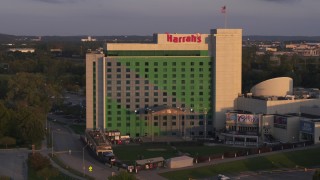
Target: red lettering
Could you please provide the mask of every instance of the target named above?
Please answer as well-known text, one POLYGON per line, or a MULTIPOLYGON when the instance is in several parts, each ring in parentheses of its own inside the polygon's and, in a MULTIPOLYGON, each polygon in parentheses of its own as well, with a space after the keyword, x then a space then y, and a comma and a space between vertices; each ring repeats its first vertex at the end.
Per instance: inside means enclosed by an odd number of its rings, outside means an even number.
POLYGON ((172 35, 168 34, 167 35, 167 40, 168 42, 172 42, 172 35))
POLYGON ((192 38, 191 42, 196 42, 196 37, 197 36, 191 35, 191 40, 192 38))
POLYGON ((198 36, 197 38, 197 42, 200 43, 201 43, 201 36, 198 36))
POLYGON ((167 42, 179 43, 188 42, 201 43, 202 39, 201 40, 201 35, 198 34, 194 35, 185 36, 175 37, 172 35, 168 33, 167 34, 167 42))
POLYGON ((173 40, 174 43, 178 43, 179 41, 178 37, 174 37, 173 40))

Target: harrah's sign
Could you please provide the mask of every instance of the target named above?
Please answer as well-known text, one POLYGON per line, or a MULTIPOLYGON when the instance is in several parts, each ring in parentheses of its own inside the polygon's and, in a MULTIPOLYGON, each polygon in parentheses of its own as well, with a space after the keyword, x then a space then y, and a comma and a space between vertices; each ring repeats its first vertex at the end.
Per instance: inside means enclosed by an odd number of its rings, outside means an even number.
POLYGON ((201 43, 202 39, 201 40, 201 36, 202 35, 198 34, 183 36, 178 36, 178 37, 171 34, 167 33, 167 42, 179 43, 190 42, 197 43, 201 43))

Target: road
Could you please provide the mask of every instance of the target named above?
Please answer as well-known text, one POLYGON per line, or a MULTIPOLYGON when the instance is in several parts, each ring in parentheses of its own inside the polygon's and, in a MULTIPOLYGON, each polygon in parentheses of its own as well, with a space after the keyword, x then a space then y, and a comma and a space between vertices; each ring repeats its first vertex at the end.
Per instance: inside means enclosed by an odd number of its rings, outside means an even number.
POLYGON ((2 149, 4 150, 0 150, 0 175, 3 175, 8 176, 15 180, 26 180, 27 178, 27 166, 26 162, 29 150, 25 149, 2 149))
POLYGON ((83 150, 84 144, 80 140, 80 136, 72 133, 70 129, 62 125, 51 123, 51 125, 53 136, 54 146, 53 148, 54 152, 58 157, 61 160, 68 166, 80 172, 83 172, 83 151, 84 153, 84 165, 85 169, 84 173, 97 179, 97 180, 102 179, 106 179, 106 177, 111 176, 112 172, 117 172, 117 168, 110 168, 95 159, 91 156, 86 148, 83 150), (89 171, 89 166, 92 166, 92 172, 89 171), (69 150, 72 150, 70 155, 69 150))

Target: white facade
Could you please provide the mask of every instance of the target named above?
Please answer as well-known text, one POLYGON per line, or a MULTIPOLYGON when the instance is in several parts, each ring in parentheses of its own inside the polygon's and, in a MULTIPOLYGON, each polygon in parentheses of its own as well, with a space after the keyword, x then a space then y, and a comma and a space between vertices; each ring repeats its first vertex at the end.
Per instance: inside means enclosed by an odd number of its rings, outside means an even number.
POLYGON ((229 110, 233 110, 235 100, 241 92, 242 72, 242 29, 217 29, 212 32, 213 36, 212 44, 213 48, 213 52, 212 57, 214 58, 213 69, 215 69, 213 79, 213 94, 214 100, 213 105, 213 109, 215 112, 214 122, 213 125, 217 130, 225 128, 225 113, 229 110))

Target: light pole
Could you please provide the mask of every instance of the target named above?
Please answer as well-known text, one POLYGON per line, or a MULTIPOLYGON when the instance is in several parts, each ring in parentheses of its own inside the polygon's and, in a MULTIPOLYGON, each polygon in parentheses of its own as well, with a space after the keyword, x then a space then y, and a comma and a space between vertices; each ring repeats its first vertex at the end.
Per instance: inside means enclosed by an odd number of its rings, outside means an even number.
POLYGON ((206 130, 207 126, 206 128, 207 124, 206 119, 207 111, 205 107, 204 110, 204 116, 205 114, 204 123, 204 137, 206 140, 207 132, 207 128, 206 130))
POLYGON ((52 152, 52 158, 53 156, 53 130, 51 128, 51 138, 52 152))
POLYGON ((83 150, 83 162, 82 163, 83 167, 82 165, 83 169, 83 176, 85 176, 85 170, 84 157, 84 150, 87 146, 89 144, 87 144, 82 148, 83 150))

